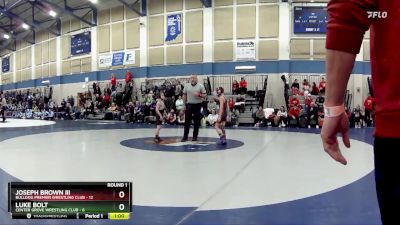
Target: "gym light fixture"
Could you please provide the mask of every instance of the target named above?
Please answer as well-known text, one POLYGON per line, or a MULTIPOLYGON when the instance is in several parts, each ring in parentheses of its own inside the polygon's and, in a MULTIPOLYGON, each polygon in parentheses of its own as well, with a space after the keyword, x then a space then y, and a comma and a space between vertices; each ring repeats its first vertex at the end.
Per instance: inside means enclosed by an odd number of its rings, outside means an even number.
POLYGON ((22 29, 23 27, 26 31, 27 30, 31 27, 25 23, 23 23, 22 25, 22 29))
POLYGON ((57 14, 54 10, 50 10, 49 13, 50 16, 55 17, 57 16, 57 14))

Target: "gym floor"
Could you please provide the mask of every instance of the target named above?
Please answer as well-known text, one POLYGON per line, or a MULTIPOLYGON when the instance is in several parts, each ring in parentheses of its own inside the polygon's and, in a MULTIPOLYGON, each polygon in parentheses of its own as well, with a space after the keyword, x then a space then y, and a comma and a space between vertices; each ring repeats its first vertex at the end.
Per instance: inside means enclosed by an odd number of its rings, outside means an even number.
POLYGON ((210 128, 200 130, 200 138, 198 142, 179 142, 183 132, 183 127, 173 126, 165 126, 160 133, 165 142, 159 145, 152 142, 154 135, 154 125, 132 124, 116 121, 56 121, 58 122, 8 120, 5 124, 0 123, 0 184, 3 190, 0 194, 0 225, 29 224, 57 224, 61 225, 90 224, 127 224, 160 225, 169 224, 200 225, 204 224, 227 225, 241 224, 264 225, 268 224, 351 225, 381 224, 375 189, 373 169, 373 128, 351 129, 352 149, 341 148, 349 162, 346 167, 335 162, 323 151, 318 129, 274 128, 235 128, 227 130, 228 146, 216 146, 217 136, 215 130, 210 128), (129 221, 69 220, 11 220, 7 208, 7 184, 11 181, 133 181, 133 210, 132 217, 129 221))

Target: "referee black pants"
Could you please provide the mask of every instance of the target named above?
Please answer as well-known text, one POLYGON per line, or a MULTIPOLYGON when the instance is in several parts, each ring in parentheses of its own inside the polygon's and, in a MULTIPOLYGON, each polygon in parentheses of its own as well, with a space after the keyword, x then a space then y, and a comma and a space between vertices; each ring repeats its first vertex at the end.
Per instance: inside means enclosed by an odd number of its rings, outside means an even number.
POLYGON ((193 120, 194 122, 193 138, 197 138, 198 136, 200 124, 202 117, 201 110, 202 104, 200 103, 197 104, 186 104, 185 118, 184 133, 184 138, 187 138, 189 133, 191 121, 193 120))
POLYGON ((5 107, 0 107, 0 113, 2 116, 2 122, 4 122, 6 118, 5 117, 5 107))
POLYGON ((392 224, 400 224, 400 218, 399 214, 400 210, 400 163, 399 165, 400 153, 399 149, 400 143, 400 138, 393 139, 385 138, 376 138, 374 143, 375 165, 375 177, 377 194, 380 210, 382 222, 383 225, 392 224))

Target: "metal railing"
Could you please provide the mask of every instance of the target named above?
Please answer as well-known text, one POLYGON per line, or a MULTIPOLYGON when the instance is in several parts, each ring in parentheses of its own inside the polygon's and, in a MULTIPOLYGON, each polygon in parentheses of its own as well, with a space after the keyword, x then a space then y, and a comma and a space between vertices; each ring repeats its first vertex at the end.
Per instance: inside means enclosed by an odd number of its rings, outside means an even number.
POLYGON ((216 76, 210 77, 211 81, 212 90, 214 90, 218 87, 223 87, 225 91, 225 93, 232 94, 232 85, 235 80, 236 80, 239 84, 242 77, 247 81, 247 89, 250 90, 255 91, 264 89, 266 75, 250 75, 252 76, 244 75, 229 75, 225 76, 216 76))

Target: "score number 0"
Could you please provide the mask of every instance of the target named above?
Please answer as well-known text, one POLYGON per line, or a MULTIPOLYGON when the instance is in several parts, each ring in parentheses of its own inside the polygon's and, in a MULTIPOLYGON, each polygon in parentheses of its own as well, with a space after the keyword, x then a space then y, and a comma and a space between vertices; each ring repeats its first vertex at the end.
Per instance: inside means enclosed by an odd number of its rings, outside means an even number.
MULTIPOLYGON (((120 191, 119 194, 119 196, 122 200, 125 196, 125 195, 124 191, 120 191)), ((125 209, 125 205, 123 204, 119 204, 119 210, 122 211, 125 209)))

